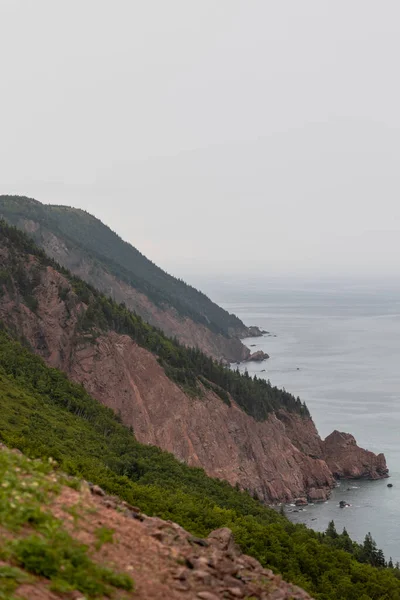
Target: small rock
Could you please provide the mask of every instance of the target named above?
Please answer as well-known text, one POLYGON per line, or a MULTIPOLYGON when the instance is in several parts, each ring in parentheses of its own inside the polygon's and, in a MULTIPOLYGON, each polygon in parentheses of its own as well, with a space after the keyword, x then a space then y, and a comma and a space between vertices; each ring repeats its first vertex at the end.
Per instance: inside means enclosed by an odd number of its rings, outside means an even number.
POLYGON ((174 585, 174 587, 175 589, 181 591, 188 591, 190 590, 190 586, 188 583, 184 582, 179 582, 174 585))
POLYGON ((139 513, 141 512, 139 508, 131 505, 128 503, 124 501, 123 503, 122 501, 122 505, 130 511, 137 513, 139 513))
POLYGON ((296 499, 295 500, 295 505, 298 506, 307 505, 308 503, 307 498, 305 497, 300 497, 296 499))
POLYGON ((199 581, 206 586, 211 586, 212 582, 212 577, 210 573, 206 571, 196 570, 193 573, 194 577, 199 581))
POLYGON ((243 586, 243 582, 239 579, 238 579, 229 574, 224 576, 223 581, 224 581, 224 585, 230 588, 236 588, 240 589, 239 584, 243 586))
POLYGON ((209 545, 209 544, 205 539, 193 536, 192 535, 189 539, 189 542, 194 543, 201 546, 206 547, 210 546, 209 545))
POLYGON ((227 588, 226 591, 229 592, 230 595, 235 597, 236 598, 242 598, 244 595, 243 591, 238 587, 230 587, 232 588, 227 588))
POLYGON ((150 536, 158 540, 159 541, 163 541, 164 537, 164 534, 162 532, 158 531, 151 533, 150 536))
POLYGON ((173 577, 175 578, 173 579, 186 580, 187 578, 187 569, 186 569, 183 567, 179 569, 178 570, 173 577))
POLYGON ((388 484, 387 485, 388 488, 392 488, 393 486, 394 485, 390 483, 388 484))
POLYGON ((92 489, 91 487, 92 494, 94 494, 100 496, 105 496, 106 494, 104 490, 99 486, 97 485, 93 485, 92 489))
POLYGON ((144 517, 140 514, 132 511, 128 511, 128 515, 130 518, 138 520, 142 522, 144 521, 144 517))
POLYGON ((199 598, 202 600, 220 600, 219 596, 207 591, 202 591, 197 593, 197 598, 199 598))
POLYGON ((210 562, 208 558, 201 556, 201 557, 193 559, 192 560, 193 567, 196 569, 201 569, 203 570, 210 566, 209 563, 210 562))
POLYGON ((216 530, 215 530, 209 534, 208 539, 211 543, 215 543, 221 551, 239 552, 234 540, 232 532, 229 528, 221 528, 216 530))

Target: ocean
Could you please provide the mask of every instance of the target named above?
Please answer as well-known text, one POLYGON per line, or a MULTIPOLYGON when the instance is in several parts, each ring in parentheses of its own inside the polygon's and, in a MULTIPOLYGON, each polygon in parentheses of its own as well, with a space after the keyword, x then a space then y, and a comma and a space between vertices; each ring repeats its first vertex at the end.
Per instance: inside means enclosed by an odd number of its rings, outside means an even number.
POLYGON ((345 527, 352 538, 361 542, 369 531, 388 559, 400 560, 400 291, 382 287, 346 285, 341 288, 336 285, 283 287, 275 284, 260 290, 255 286, 238 289, 234 286, 211 285, 208 290, 223 307, 240 317, 248 325, 257 325, 272 334, 261 338, 251 338, 243 341, 254 351, 260 349, 270 354, 270 359, 262 363, 248 363, 239 367, 270 380, 272 384, 281 387, 305 400, 321 436, 325 437, 335 429, 353 434, 359 445, 372 451, 385 454, 391 478, 378 481, 342 481, 327 503, 310 505, 298 513, 286 512, 289 518, 320 531, 325 530, 330 520, 334 520, 338 532, 345 527), (343 499, 352 506, 341 510, 337 504, 343 499), (387 487, 388 482, 393 484, 392 488, 387 487))

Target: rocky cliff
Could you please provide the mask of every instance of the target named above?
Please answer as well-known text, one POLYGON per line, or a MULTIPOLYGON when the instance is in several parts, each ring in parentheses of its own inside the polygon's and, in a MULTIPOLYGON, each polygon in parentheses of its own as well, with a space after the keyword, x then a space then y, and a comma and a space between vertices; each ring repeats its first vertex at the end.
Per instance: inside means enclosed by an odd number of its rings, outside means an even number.
POLYGON ((388 476, 388 470, 383 453, 376 455, 372 452, 362 449, 357 446, 355 438, 351 434, 340 432, 336 430, 325 439, 322 448, 322 455, 332 472, 336 478, 358 479, 362 478, 377 479, 388 476))
MULTIPOLYGON (((369 463, 365 461, 366 453, 354 444, 344 446, 335 434, 322 443, 311 418, 281 410, 270 414, 266 420, 258 421, 244 412, 232 399, 229 406, 209 388, 204 388, 200 396, 189 395, 168 377, 154 354, 137 345, 129 336, 112 331, 83 334, 78 325, 88 307, 75 294, 68 279, 50 266, 39 268, 37 258, 26 255, 23 267, 19 264, 17 271, 24 269, 22 281, 36 279, 32 295, 24 297, 17 285, 3 285, 0 300, 0 319, 50 364, 63 370, 74 380, 83 384, 93 396, 119 414, 125 424, 132 427, 139 441, 159 446, 191 465, 202 466, 209 475, 221 478, 251 491, 266 501, 288 500, 305 495, 311 500, 325 499, 334 483, 334 476, 345 476, 359 472, 363 476, 383 476, 386 466, 381 455, 374 462, 368 452, 369 463), (341 470, 334 464, 336 442, 338 447, 341 470)), ((0 242, 0 269, 5 270, 16 254, 0 242)))
POLYGON ((214 358, 228 362, 242 361, 250 357, 250 351, 240 340, 240 338, 260 336, 262 332, 256 327, 247 327, 236 317, 227 313, 199 292, 170 276, 159 269, 128 244, 126 244, 98 220, 82 211, 61 207, 65 212, 65 221, 68 216, 74 219, 74 227, 70 227, 66 233, 51 211, 59 207, 46 206, 36 201, 24 198, 0 196, 0 215, 13 224, 33 237, 38 245, 55 261, 118 302, 122 302, 152 325, 163 330, 169 337, 176 337, 182 343, 188 346, 197 347, 214 358), (158 293, 162 299, 166 289, 171 283, 188 289, 193 297, 192 310, 187 311, 183 305, 180 308, 179 300, 174 303, 175 297, 169 302, 165 300, 155 301, 158 293), (104 238, 104 255, 92 251, 90 246, 78 241, 71 232, 77 231, 81 235, 80 227, 85 230, 87 240, 96 233, 104 238), (120 252, 126 259, 127 252, 131 252, 132 272, 125 271, 114 259, 111 261, 106 251, 111 248, 115 253, 120 252), (207 310, 211 311, 216 320, 222 315, 225 325, 221 328, 211 321, 207 310), (135 273, 135 259, 138 255, 142 263, 140 274, 135 273), (152 277, 151 285, 143 279, 143 270, 150 273, 152 277), (191 317, 192 313, 200 318, 191 317), (213 311, 220 311, 215 316, 213 311))

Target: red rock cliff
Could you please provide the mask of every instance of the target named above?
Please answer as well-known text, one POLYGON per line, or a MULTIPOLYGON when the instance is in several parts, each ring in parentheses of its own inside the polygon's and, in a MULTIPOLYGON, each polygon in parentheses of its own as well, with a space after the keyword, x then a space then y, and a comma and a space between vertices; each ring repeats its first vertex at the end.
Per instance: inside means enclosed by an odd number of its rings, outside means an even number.
MULTIPOLYGON (((335 453, 334 439, 321 442, 312 420, 282 411, 270 415, 266 421, 258 422, 241 410, 233 401, 230 407, 208 389, 201 398, 190 397, 168 378, 154 355, 139 346, 129 337, 111 331, 94 339, 90 336, 83 337, 77 326, 80 314, 87 309, 70 290, 67 304, 59 290, 71 289, 68 281, 50 266, 40 273, 40 282, 34 292, 37 305, 33 313, 18 295, 9 295, 4 289, 0 301, 0 317, 29 342, 32 348, 52 366, 62 369, 74 380, 82 383, 94 397, 120 414, 125 424, 132 426, 138 441, 159 446, 191 465, 202 466, 209 475, 227 480, 232 484, 237 483, 267 501, 287 500, 306 495, 312 500, 325 499, 334 483, 331 464, 335 453)), ((348 462, 343 474, 358 471, 360 464, 348 462)), ((353 459, 364 461, 365 452, 354 446, 353 459)), ((7 261, 7 250, 0 247, 0 264, 7 261)), ((27 271, 36 267, 34 258, 24 264, 27 271)), ((363 462, 362 476, 369 472, 363 462)), ((378 472, 376 468, 369 473, 374 477, 378 472)))
POLYGON ((323 450, 323 457, 333 474, 337 478, 358 479, 360 478, 379 479, 388 475, 388 470, 384 455, 381 453, 377 455, 367 450, 362 449, 357 446, 355 438, 350 434, 340 432, 336 430, 325 439, 322 446, 323 450))

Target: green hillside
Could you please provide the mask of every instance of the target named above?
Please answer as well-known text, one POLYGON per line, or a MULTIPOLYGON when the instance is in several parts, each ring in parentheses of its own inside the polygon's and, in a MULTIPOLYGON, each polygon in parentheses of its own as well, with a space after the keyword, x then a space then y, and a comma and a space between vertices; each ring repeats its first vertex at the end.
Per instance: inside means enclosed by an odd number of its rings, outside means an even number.
POLYGON ((230 527, 243 550, 307 590, 318 600, 400 600, 400 575, 397 569, 372 566, 366 563, 381 564, 382 556, 370 540, 363 546, 353 543, 345 533, 338 535, 331 525, 326 534, 319 534, 303 526, 290 523, 285 517, 225 483, 206 476, 203 470, 189 467, 176 460, 173 456, 154 447, 139 444, 130 431, 121 424, 113 412, 92 399, 81 386, 72 383, 59 371, 48 368, 42 360, 11 339, 4 331, 0 331, 0 440, 10 447, 17 447, 30 457, 56 460, 61 470, 97 484, 140 508, 145 513, 173 520, 197 535, 204 536, 214 529, 224 526, 230 527))
MULTIPOLYGON (((0 215, 16 226, 20 218, 33 220, 68 243, 94 259, 114 275, 146 295, 156 304, 160 306, 168 305, 176 309, 178 313, 206 326, 216 333, 221 333, 226 336, 237 335, 245 336, 247 330, 244 324, 234 315, 230 314, 213 302, 204 294, 181 280, 170 275, 158 267, 135 248, 121 238, 98 219, 82 210, 64 206, 45 205, 35 200, 23 197, 2 195, 0 199, 0 215)), ((39 236, 35 241, 40 242, 39 236)))

